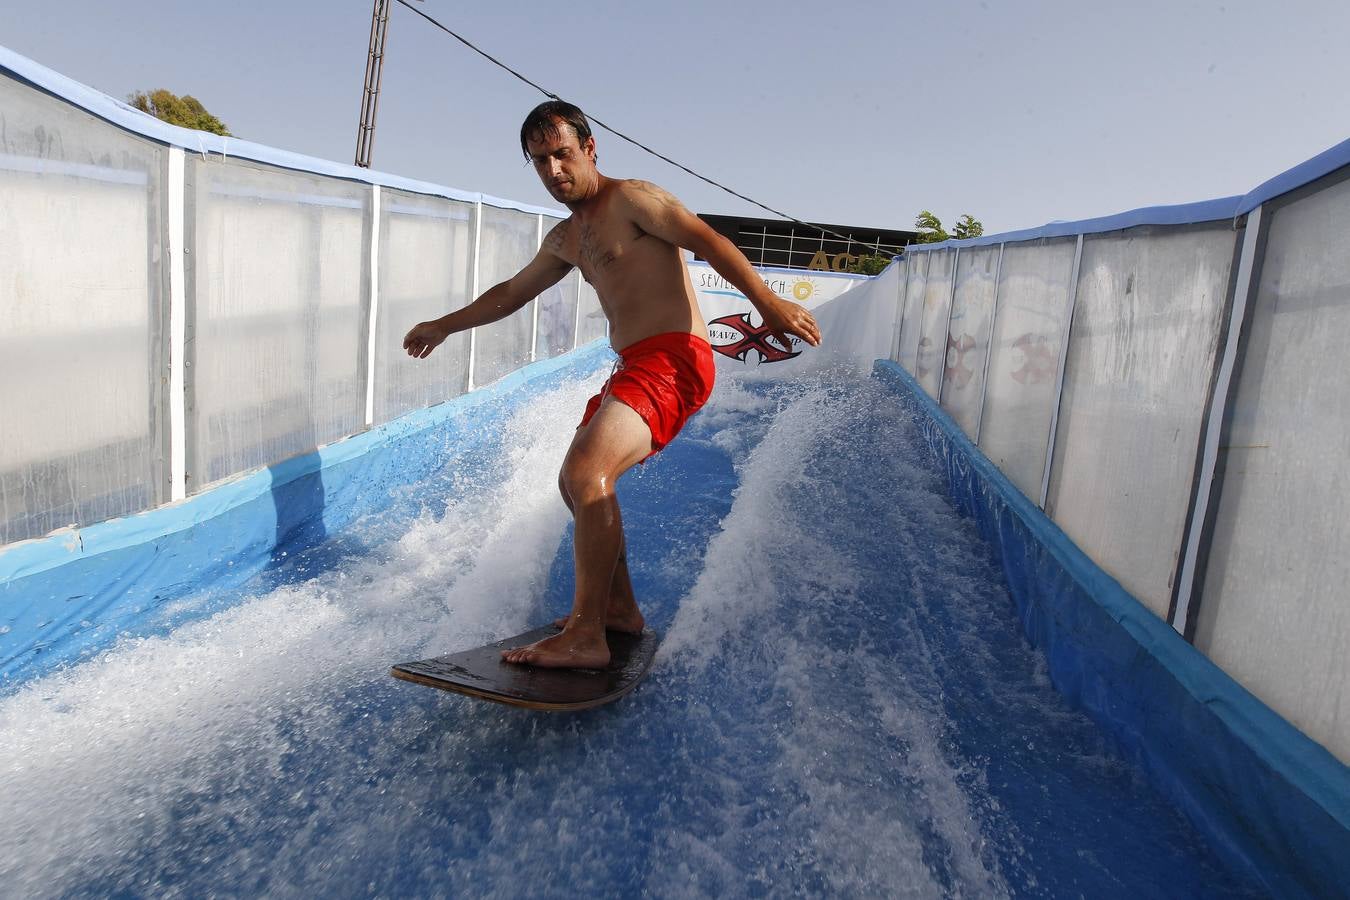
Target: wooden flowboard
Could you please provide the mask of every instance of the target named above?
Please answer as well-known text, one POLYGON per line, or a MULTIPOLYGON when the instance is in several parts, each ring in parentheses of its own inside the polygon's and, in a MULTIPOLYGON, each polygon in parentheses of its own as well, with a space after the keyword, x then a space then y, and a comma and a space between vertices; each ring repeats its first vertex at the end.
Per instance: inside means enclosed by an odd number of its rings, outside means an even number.
POLYGON ((527 645, 560 632, 559 628, 549 625, 477 648, 430 659, 395 665, 390 671, 394 677, 415 683, 509 705, 549 711, 581 710, 613 702, 635 688, 651 666, 660 639, 649 628, 638 635, 615 632, 606 632, 612 659, 606 670, 554 669, 507 663, 501 657, 501 650, 527 645))

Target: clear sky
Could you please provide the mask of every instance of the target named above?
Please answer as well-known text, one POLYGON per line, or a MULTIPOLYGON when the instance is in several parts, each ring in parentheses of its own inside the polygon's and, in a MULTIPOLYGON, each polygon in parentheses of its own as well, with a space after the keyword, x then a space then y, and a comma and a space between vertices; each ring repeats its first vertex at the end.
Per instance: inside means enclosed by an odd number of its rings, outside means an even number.
MULTIPOLYGON (((971 211, 990 233, 1156 204, 1186 202, 1238 193, 1350 136, 1350 4, 1344 0, 1071 2, 695 0, 666 4, 629 0, 555 2, 426 0, 421 7, 548 88, 696 170, 802 219, 862 226, 909 228, 922 207, 949 221, 971 211)), ((352 161, 370 27, 371 0, 241 0, 232 3, 68 0, 58 3, 0 0, 0 44, 116 97, 157 86, 195 95, 240 137, 339 161, 352 161)), ((518 123, 541 96, 396 4, 390 30, 373 163, 379 170, 543 205, 553 204, 518 153, 518 123)), ((659 182, 699 212, 756 214, 756 209, 600 132, 601 171, 659 182)))

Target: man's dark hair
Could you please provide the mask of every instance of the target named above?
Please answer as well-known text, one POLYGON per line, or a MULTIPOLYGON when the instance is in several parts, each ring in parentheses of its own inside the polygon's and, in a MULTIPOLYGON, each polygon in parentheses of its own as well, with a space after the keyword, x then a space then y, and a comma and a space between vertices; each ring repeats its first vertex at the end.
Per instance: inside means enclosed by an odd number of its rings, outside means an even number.
POLYGON ((521 127, 520 138, 522 151, 529 160, 528 141, 533 138, 550 138, 557 135, 561 124, 569 125, 574 131, 579 143, 583 144, 592 134, 590 124, 581 110, 573 104, 560 100, 550 100, 538 105, 529 113, 521 127))

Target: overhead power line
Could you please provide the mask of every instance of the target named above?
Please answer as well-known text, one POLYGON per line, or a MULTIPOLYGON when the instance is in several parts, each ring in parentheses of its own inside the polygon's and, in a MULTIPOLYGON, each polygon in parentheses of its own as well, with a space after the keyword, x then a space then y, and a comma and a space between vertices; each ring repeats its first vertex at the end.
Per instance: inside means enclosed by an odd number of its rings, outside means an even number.
MULTIPOLYGON (((587 112, 587 118, 596 125, 621 139, 695 177, 723 191, 790 222, 819 231, 835 238, 875 249, 880 254, 885 252, 880 244, 871 244, 818 225, 806 222, 757 201, 691 169, 614 128, 587 112)), ((433 17, 405 0, 397 0, 400 4, 452 37, 474 52, 551 99, 558 100, 563 99, 527 77, 480 48, 433 17)))

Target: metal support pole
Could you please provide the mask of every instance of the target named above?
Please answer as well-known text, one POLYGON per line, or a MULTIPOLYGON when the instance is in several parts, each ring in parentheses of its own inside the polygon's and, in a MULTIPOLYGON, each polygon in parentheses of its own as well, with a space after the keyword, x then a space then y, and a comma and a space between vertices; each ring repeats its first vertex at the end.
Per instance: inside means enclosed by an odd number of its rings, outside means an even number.
POLYGON ((369 251, 369 279, 370 307, 368 321, 367 347, 365 424, 368 428, 373 424, 375 400, 376 354, 376 340, 379 294, 378 289, 379 237, 381 210, 381 189, 379 185, 371 185, 371 237, 369 251))
POLYGON ((170 435, 169 497, 172 502, 186 497, 186 420, 185 384, 186 312, 185 247, 185 154, 183 148, 169 147, 168 155, 167 215, 169 276, 169 379, 168 416, 170 435))
POLYGON ((909 292, 910 281, 917 273, 917 266, 926 265, 926 256, 915 250, 906 252, 909 262, 906 273, 906 284, 903 303, 900 310, 899 332, 896 339, 896 361, 903 369, 904 343, 907 336, 905 329, 906 323, 905 319, 911 298, 909 292))
MULTIPOLYGON (((479 296, 480 286, 480 259, 481 237, 483 222, 483 205, 481 199, 475 205, 474 231, 470 303, 479 296)), ((474 390, 474 370, 476 350, 476 336, 477 328, 472 328, 469 334, 469 361, 466 385, 466 392, 474 390)))
POLYGON ((581 316, 581 302, 583 291, 583 278, 578 271, 578 277, 576 281, 576 301, 574 309, 574 332, 573 349, 576 349, 580 344, 580 335, 579 335, 581 316))
POLYGON ((1214 479, 1239 349, 1240 336, 1256 291, 1255 276, 1264 208, 1259 206, 1248 215, 1240 253, 1227 334, 1202 437, 1201 456, 1193 509, 1187 526, 1171 621, 1172 627, 1188 639, 1194 637, 1194 591, 1198 575, 1200 552, 1212 529, 1208 517, 1213 498, 1214 479))
POLYGON ((943 343, 941 349, 937 388, 933 398, 940 406, 942 390, 945 379, 945 371, 950 335, 950 327, 961 249, 956 247, 951 272, 951 281, 948 300, 948 312, 946 326, 943 331, 943 343))
POLYGON ((1068 351, 1076 305, 1076 299, 1083 243, 1083 234, 1078 234, 1075 253, 1072 267, 1066 316, 1057 367, 1055 395, 1049 432, 1040 496, 1038 505, 1044 510, 1046 502, 1053 461, 1068 351))
POLYGON ((998 259, 996 265, 994 288, 993 308, 990 325, 989 336, 987 341, 981 386, 981 393, 972 442, 979 446, 979 438, 982 428, 984 405, 987 397, 987 386, 998 317, 998 293, 1001 276, 1001 267, 1006 243, 1000 243, 998 259))
MULTIPOLYGON (((539 328, 540 301, 537 297, 531 301, 532 307, 532 327, 529 359, 533 363, 537 358, 537 347, 539 328)), ((537 252, 542 246, 543 234, 543 214, 538 214, 537 218, 536 247, 537 252)))
POLYGON ((895 363, 899 361, 900 340, 902 323, 908 283, 908 272, 913 254, 905 253, 904 262, 900 272, 900 284, 897 299, 897 307, 893 327, 892 349, 890 357, 895 363))
MULTIPOLYGON (((923 251, 922 256, 924 269, 922 287, 916 302, 920 303, 919 312, 919 334, 913 337, 912 342, 915 348, 914 371, 906 370, 916 377, 918 347, 922 334, 922 311, 923 295, 926 291, 928 274, 931 267, 931 259, 934 254, 933 251, 923 251)), ((904 342, 912 336, 905 329, 905 321, 909 307, 916 299, 909 296, 907 291, 906 298, 906 307, 902 314, 901 348, 899 356, 903 356, 904 342)), ((898 359, 902 367, 904 368, 903 359, 898 359)))

